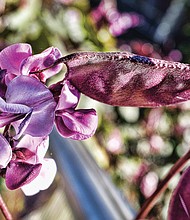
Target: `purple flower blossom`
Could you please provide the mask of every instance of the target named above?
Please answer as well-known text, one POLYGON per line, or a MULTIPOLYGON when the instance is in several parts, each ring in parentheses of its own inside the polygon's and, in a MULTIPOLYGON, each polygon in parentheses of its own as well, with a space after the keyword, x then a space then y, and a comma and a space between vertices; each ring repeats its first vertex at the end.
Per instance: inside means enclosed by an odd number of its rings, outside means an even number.
POLYGON ((58 130, 61 134, 62 136, 67 137, 78 140, 82 140, 91 137, 94 133, 97 127, 97 117, 96 113, 94 109, 81 109, 75 110, 76 107, 78 103, 80 95, 79 91, 68 82, 70 81, 64 81, 64 83, 59 100, 56 110, 55 115, 56 113, 55 120, 56 126, 58 130))
MULTIPOLYGON (((29 134, 36 137, 46 136, 50 133, 53 125, 55 105, 51 92, 43 85, 27 76, 32 76, 38 79, 45 84, 46 79, 59 72, 62 67, 62 64, 53 65, 56 60, 60 58, 61 54, 57 48, 51 47, 39 54, 32 56, 32 50, 29 44, 15 44, 6 48, 0 52, 0 61, 2 84, 4 81, 5 89, 2 90, 2 95, 0 101, 0 106, 1 110, 0 117, 0 127, 10 124, 13 125, 16 131, 16 135, 14 138, 18 138, 23 134, 29 134), (18 57, 17 61, 15 61, 15 57, 18 57), (19 75, 27 75, 22 77, 19 75)), ((59 98, 56 110, 56 114, 55 123, 60 133, 65 137, 69 137, 75 139, 85 139, 93 135, 97 126, 97 117, 94 109, 75 110, 79 100, 80 94, 77 89, 76 89, 70 85, 69 81, 62 81, 64 85, 59 98)), ((55 99, 56 94, 53 94, 55 99)), ((62 86, 58 88, 61 90, 62 86)))
POLYGON ((66 79, 49 88, 45 86, 45 81, 61 70, 63 64, 54 65, 55 61, 60 58, 61 54, 57 48, 49 48, 40 54, 32 56, 31 47, 27 44, 16 44, 6 48, 0 52, 0 127, 5 127, 2 136, 0 133, 0 175, 5 178, 5 182, 7 187, 12 190, 19 188, 23 190, 26 195, 32 195, 37 193, 41 190, 48 188, 52 182, 56 173, 56 165, 53 159, 43 159, 48 148, 48 136, 53 128, 54 120, 58 130, 62 136, 80 140, 90 137, 94 134, 97 126, 97 116, 95 110, 91 109, 76 109, 80 96, 80 92, 74 87, 66 79), (10 131, 10 127, 14 127, 14 131, 10 131))
POLYGON ((91 109, 76 109, 80 96, 79 91, 71 85, 69 81, 65 79, 57 84, 58 91, 51 88, 47 88, 44 84, 46 80, 56 74, 62 68, 62 64, 54 65, 55 61, 60 58, 61 54, 58 49, 52 47, 44 51, 40 54, 32 56, 32 50, 29 44, 16 44, 6 48, 0 53, 0 127, 5 127, 3 135, 0 134, 0 175, 5 178, 5 182, 7 187, 12 190, 19 188, 23 190, 26 195, 32 195, 49 187, 53 180, 56 173, 56 165, 53 159, 43 159, 48 148, 48 136, 53 128, 54 120, 58 130, 62 136, 80 140, 90 137, 94 134, 97 126, 97 116, 95 110, 91 109), (14 126, 14 132, 10 131, 10 126, 14 126))
POLYGON ((22 133, 29 134, 36 137, 40 137, 49 135, 53 127, 54 119, 54 113, 56 105, 52 93, 42 83, 35 79, 27 76, 18 76, 11 81, 8 85, 4 100, 0 97, 0 127, 2 127, 9 124, 13 125, 16 131, 16 138, 20 137, 22 133))
POLYGON ((57 65, 56 67, 50 68, 46 71, 44 72, 40 72, 40 70, 50 67, 57 59, 61 57, 61 53, 57 48, 51 47, 47 49, 41 53, 36 55, 32 55, 32 49, 30 45, 29 44, 21 43, 17 43, 19 44, 14 44, 5 48, 5 49, 0 52, 0 65, 1 69, 6 69, 7 73, 5 77, 5 81, 7 85, 14 78, 19 75, 30 75, 30 72, 39 71, 39 73, 34 75, 32 73, 31 75, 37 78, 41 81, 44 82, 50 77, 56 74, 61 70, 62 66, 62 64, 57 65))
POLYGON ((20 188, 28 195, 32 195, 40 191, 49 187, 55 176, 56 171, 56 167, 55 163, 52 159, 44 158, 46 152, 48 148, 49 138, 47 137, 41 137, 39 138, 26 135, 22 138, 18 144, 15 143, 16 146, 11 147, 6 139, 1 135, 0 138, 1 147, 0 150, 0 168, 4 168, 5 176, 5 182, 7 187, 12 190, 22 187, 20 188), (37 180, 38 184, 34 184, 37 180), (43 173, 47 170, 46 174, 43 173))
POLYGON ((0 52, 0 65, 1 69, 5 69, 7 70, 6 81, 8 82, 15 77, 19 75, 20 75, 20 64, 21 64, 23 60, 32 55, 32 49, 30 45, 29 44, 25 44, 22 43, 18 44, 14 44, 10 46, 7 47, 0 52))

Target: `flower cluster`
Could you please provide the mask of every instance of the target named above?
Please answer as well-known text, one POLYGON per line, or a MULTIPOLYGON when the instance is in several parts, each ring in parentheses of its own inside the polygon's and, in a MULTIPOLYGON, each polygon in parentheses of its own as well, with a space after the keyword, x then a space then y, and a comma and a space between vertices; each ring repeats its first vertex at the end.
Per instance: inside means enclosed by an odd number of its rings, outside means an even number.
POLYGON ((54 65, 55 61, 62 56, 60 51, 56 48, 50 47, 41 53, 36 55, 32 55, 32 50, 29 44, 20 43, 9 46, 0 52, 0 127, 4 129, 0 137, 0 175, 5 178, 6 185, 10 190, 21 188, 26 195, 32 195, 44 189, 48 188, 55 176, 56 172, 56 165, 53 159, 48 158, 44 158, 48 148, 49 141, 48 137, 53 128, 55 122, 57 128, 60 134, 65 137, 77 140, 85 139, 93 135, 97 126, 97 116, 95 110, 91 109, 76 109, 80 96, 79 92, 68 80, 64 79, 55 86, 53 85, 48 88, 45 83, 47 79, 58 73, 62 68, 62 64, 54 65))

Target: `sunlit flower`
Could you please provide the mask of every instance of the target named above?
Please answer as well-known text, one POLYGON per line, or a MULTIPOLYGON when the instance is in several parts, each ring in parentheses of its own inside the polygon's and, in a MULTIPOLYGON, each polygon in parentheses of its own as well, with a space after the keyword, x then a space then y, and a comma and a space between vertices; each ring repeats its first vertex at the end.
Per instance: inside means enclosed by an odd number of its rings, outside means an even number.
POLYGON ((62 64, 56 65, 56 67, 50 68, 44 72, 41 72, 38 70, 41 70, 50 67, 57 59, 61 57, 61 53, 57 48, 51 47, 45 50, 41 53, 40 54, 32 55, 32 49, 30 45, 25 43, 17 43, 19 44, 14 44, 7 47, 0 52, 0 65, 1 69, 6 69, 7 73, 5 77, 5 81, 7 85, 14 78, 19 75, 31 75, 37 78, 41 81, 44 82, 50 77, 56 74, 61 70, 62 66, 62 64), (30 73, 35 71, 38 71, 40 73, 36 74, 32 74, 30 73))
POLYGON ((63 86, 58 104, 56 110, 55 115, 55 120, 56 126, 58 130, 61 134, 62 136, 67 137, 74 139, 80 140, 85 139, 91 137, 94 133, 97 127, 97 123, 98 121, 96 113, 94 109, 81 109, 75 110, 79 100, 80 94, 77 89, 70 84, 69 81, 65 81, 63 86))

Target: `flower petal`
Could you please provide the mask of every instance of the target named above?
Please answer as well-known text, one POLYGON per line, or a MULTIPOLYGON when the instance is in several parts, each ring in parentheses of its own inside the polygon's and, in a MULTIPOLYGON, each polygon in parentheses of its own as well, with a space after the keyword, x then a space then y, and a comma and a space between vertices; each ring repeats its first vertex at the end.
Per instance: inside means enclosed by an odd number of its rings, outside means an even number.
MULTIPOLYGON (((34 154, 36 153, 31 152, 29 149, 25 148, 21 148, 17 149, 14 149, 14 153, 16 157, 15 161, 20 162, 25 162, 30 163, 30 162, 29 160, 36 155, 34 154)), ((35 160, 34 163, 35 165, 35 160)))
MULTIPOLYGON (((54 64, 55 61, 62 56, 60 51, 57 48, 51 47, 42 52, 42 53, 31 56, 24 60, 21 66, 21 68, 20 70, 23 75, 29 75, 31 71, 32 72, 44 69, 49 67, 54 64)), ((62 68, 63 64, 59 64, 54 67, 50 68, 47 70, 42 73, 44 74, 40 74, 40 80, 44 81, 54 75, 58 73, 62 68)))
POLYGON ((24 136, 19 142, 15 148, 17 149, 17 150, 26 148, 27 149, 31 152, 33 153, 32 157, 31 157, 27 159, 27 163, 34 163, 32 164, 38 163, 42 161, 48 149, 49 143, 49 137, 33 137, 29 135, 24 135, 24 136))
POLYGON ((39 175, 42 164, 30 164, 22 162, 10 162, 8 167, 7 168, 5 179, 6 185, 10 190, 13 190, 18 188, 24 185, 29 183, 39 175))
POLYGON ((17 43, 19 44, 14 44, 10 46, 7 47, 0 52, 0 67, 7 70, 7 74, 8 78, 6 79, 6 83, 11 82, 9 81, 15 77, 15 76, 20 74, 19 71, 21 62, 26 58, 32 55, 32 49, 30 45, 25 43, 17 43))
POLYGON ((80 97, 80 93, 79 92, 76 88, 71 85, 69 81, 64 81, 64 84, 62 88, 61 93, 58 104, 56 108, 57 110, 61 110, 71 108, 75 108, 77 105, 80 97))
POLYGON ((53 181, 55 177, 57 169, 55 161, 52 159, 44 159, 42 163, 42 167, 40 172, 38 176, 31 182, 28 184, 21 187, 26 196, 30 196, 35 194, 39 192, 40 190, 44 190, 48 188, 50 188, 49 187, 53 181))
MULTIPOLYGON (((32 111, 33 110, 29 107, 25 105, 21 104, 17 104, 7 103, 0 97, 0 127, 2 127, 15 121, 18 120, 22 119, 22 124, 19 125, 23 125, 23 122, 26 121, 27 117, 28 114, 29 116, 32 111)), ((17 130, 20 131, 22 126, 17 130)), ((28 119, 29 121, 29 118, 28 119)))
POLYGON ((25 114, 30 112, 31 110, 31 108, 23 104, 6 103, 0 96, 0 111, 4 113, 7 112, 5 113, 20 114, 25 114))
MULTIPOLYGON (((20 121, 18 120, 22 121, 23 120, 19 120, 25 117, 25 114, 14 114, 4 113, 0 113, 0 127, 2 127, 7 125, 11 123, 13 124, 15 121, 20 121)), ((17 132, 19 132, 19 128, 18 127, 17 132)), ((18 126, 19 126, 21 122, 20 122, 18 126)))
POLYGON ((19 120, 12 122, 12 124, 15 129, 16 133, 14 137, 14 139, 19 139, 25 131, 29 124, 31 120, 32 112, 31 110, 30 112, 26 114, 24 118, 21 120, 19 120))
POLYGON ((91 137, 94 133, 97 127, 98 119, 95 110, 91 109, 79 109, 81 110, 77 110, 57 111, 56 114, 55 120, 56 126, 61 135, 65 137, 69 137, 76 140, 82 140, 91 137))
MULTIPOLYGON (((40 82, 37 80, 31 77, 25 76, 19 76, 12 80, 9 84, 7 90, 6 95, 5 95, 7 103, 11 103, 20 104, 26 105, 33 109, 33 110, 30 121, 24 133, 27 134, 34 136, 39 137, 47 136, 51 131, 53 127, 54 117, 54 112, 56 105, 52 94, 45 85, 40 82)), ((20 122, 14 122, 15 129, 16 127, 17 129, 20 124, 20 122)))
POLYGON ((81 92, 90 97, 101 102, 116 106, 127 106, 150 107, 170 105, 189 100, 190 98, 190 68, 189 64, 186 64, 150 58, 125 52, 97 53, 93 52, 86 52, 82 53, 76 53, 65 57, 65 61, 62 60, 68 67, 67 79, 81 92))
POLYGON ((12 157, 12 150, 10 145, 6 139, 0 134, 0 169, 2 168, 6 168, 7 165, 10 161, 12 157))

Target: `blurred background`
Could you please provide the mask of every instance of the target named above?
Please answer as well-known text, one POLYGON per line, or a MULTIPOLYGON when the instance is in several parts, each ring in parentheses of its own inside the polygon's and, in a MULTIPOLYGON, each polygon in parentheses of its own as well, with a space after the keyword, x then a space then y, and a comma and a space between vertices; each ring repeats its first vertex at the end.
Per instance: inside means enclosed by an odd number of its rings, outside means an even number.
MULTIPOLYGON (((39 53, 50 46, 58 47, 64 55, 79 51, 128 51, 142 55, 168 60, 190 63, 190 0, 167 0, 163 1, 155 0, 77 0, 0 0, 0 50, 11 44, 19 42, 26 42, 32 45, 34 53, 39 53)), ((104 170, 111 178, 115 185, 128 199, 132 207, 136 210, 140 209, 143 203, 154 191, 160 181, 178 159, 189 149, 190 137, 190 102, 171 107, 154 109, 123 107, 113 107, 91 100, 83 95, 79 107, 86 108, 96 108, 99 118, 99 124, 95 135, 83 143, 100 168, 104 170)), ((20 219, 34 211, 32 219, 52 219, 44 216, 47 211, 53 209, 60 203, 64 209, 64 218, 59 219, 73 220, 74 218, 64 193, 64 188, 59 186, 63 175, 58 172, 56 179, 50 189, 37 195, 40 199, 30 198, 30 206, 20 189, 12 192, 6 189, 2 179, 0 190, 15 219, 20 219)), ((170 183, 168 188, 153 209, 149 215, 149 219, 166 219, 168 205, 171 193, 180 178, 177 174, 170 183)), ((64 71, 48 83, 50 84, 63 77, 64 71)), ((49 154, 54 156, 52 145, 49 154)))

